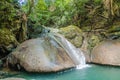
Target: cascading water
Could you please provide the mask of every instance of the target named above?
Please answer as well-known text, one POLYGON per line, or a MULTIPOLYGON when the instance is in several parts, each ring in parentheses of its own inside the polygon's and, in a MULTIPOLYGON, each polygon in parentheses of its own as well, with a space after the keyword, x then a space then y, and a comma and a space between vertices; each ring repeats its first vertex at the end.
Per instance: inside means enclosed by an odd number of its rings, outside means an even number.
POLYGON ((76 68, 79 69, 81 69, 86 67, 89 65, 86 65, 85 60, 85 58, 83 52, 79 49, 77 48, 72 44, 65 38, 61 35, 57 33, 53 33, 52 36, 50 33, 49 36, 56 41, 59 45, 65 49, 68 54, 74 62, 76 64, 76 68))

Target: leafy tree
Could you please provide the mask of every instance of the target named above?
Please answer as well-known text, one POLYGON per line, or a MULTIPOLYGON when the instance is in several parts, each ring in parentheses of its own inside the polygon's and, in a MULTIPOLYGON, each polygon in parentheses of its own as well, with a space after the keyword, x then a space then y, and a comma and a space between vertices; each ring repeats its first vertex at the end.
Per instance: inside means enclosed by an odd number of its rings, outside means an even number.
POLYGON ((11 5, 13 4, 13 1, 11 0, 1 0, 0 3, 1 7, 0 8, 0 18, 1 16, 0 21, 0 27, 6 27, 10 28, 12 25, 12 21, 13 21, 16 14, 15 5, 11 5))

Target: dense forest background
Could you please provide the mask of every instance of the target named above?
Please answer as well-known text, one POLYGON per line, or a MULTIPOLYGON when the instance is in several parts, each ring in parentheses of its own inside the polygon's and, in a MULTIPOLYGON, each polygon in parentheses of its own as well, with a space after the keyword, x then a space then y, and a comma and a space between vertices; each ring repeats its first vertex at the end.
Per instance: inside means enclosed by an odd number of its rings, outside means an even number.
POLYGON ((64 27, 70 25, 75 25, 77 26, 85 32, 90 33, 96 33, 96 32, 104 38, 102 39, 118 39, 120 36, 120 0, 1 0, 0 3, 0 53, 1 55, 0 56, 3 57, 12 51, 13 47, 14 48, 22 42, 28 39, 32 38, 31 33, 37 33, 35 32, 41 33, 44 26, 45 27, 59 28, 64 27))

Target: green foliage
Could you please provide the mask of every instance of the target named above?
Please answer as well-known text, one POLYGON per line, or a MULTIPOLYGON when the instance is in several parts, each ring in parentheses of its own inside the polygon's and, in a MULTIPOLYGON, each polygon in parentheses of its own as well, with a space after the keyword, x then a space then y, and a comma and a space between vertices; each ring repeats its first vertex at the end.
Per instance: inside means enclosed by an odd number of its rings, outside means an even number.
POLYGON ((98 5, 102 3, 102 0, 94 0, 95 4, 98 5))
POLYGON ((16 12, 15 5, 12 4, 15 4, 14 0, 1 0, 0 3, 0 7, 1 5, 0 10, 0 27, 11 27, 12 25, 12 20, 13 22, 15 15, 16 17, 16 12))
MULTIPOLYGON (((73 1, 75 0, 39 0, 35 2, 36 3, 34 7, 32 12, 29 17, 32 21, 36 21, 40 23, 41 25, 50 26, 58 27, 60 26, 64 26, 68 24, 73 24, 74 20, 72 20, 73 17, 80 12, 81 12, 81 15, 84 11, 80 9, 83 9, 84 7, 84 3, 89 0, 79 0, 79 3, 78 0, 73 1)), ((26 6, 29 4, 27 4, 23 6, 23 9, 24 11, 28 11, 26 6)))
MULTIPOLYGON (((40 23, 42 25, 52 27, 57 27, 69 25, 73 24, 79 26, 81 26, 87 23, 88 25, 93 23, 90 22, 94 21, 93 22, 95 21, 91 19, 93 19, 97 16, 99 15, 103 15, 104 9, 102 5, 103 5, 103 4, 102 0, 34 0, 34 6, 33 6, 31 14, 30 13, 29 18, 32 22, 33 21, 40 23)), ((27 13, 29 11, 29 7, 31 4, 30 0, 26 0, 27 2, 26 4, 22 6, 22 9, 27 13)), ((119 1, 120 0, 116 1, 119 2, 119 1)), ((117 3, 115 4, 120 4, 118 3, 117 3)))
POLYGON ((14 42, 15 44, 16 40, 14 34, 10 31, 8 30, 10 29, 3 28, 1 29, 0 30, 0 45, 6 45, 6 46, 10 45, 10 43, 14 42))
MULTIPOLYGON (((40 23, 42 25, 52 27, 57 27, 69 25, 73 24, 79 26, 81 26, 83 24, 90 23, 90 25, 93 18, 94 20, 94 16, 103 15, 103 8, 101 8, 102 4, 102 0, 25 0, 25 3, 22 5, 21 5, 23 12, 27 13, 26 14, 30 12, 29 16, 28 14, 28 19, 32 21, 40 23)), ((16 14, 16 10, 13 8, 18 7, 19 9, 20 5, 19 3, 18 5, 18 0, 1 0, 0 3, 1 7, 0 8, 0 12, 2 12, 6 14, 7 15, 0 14, 1 19, 0 19, 1 23, 3 21, 5 21, 3 22, 10 21, 8 22, 13 21, 13 18, 16 14), (9 18, 8 16, 9 14, 9 18), (6 9, 8 10, 5 10, 6 9)), ((118 0, 115 1, 115 2, 118 6, 115 7, 120 7, 120 1, 118 0)), ((117 8, 117 14, 118 16, 120 12, 120 8, 119 10, 119 12, 117 8)), ((0 23, 2 25, 4 24, 0 23)), ((116 11, 116 8, 115 9, 116 11)))

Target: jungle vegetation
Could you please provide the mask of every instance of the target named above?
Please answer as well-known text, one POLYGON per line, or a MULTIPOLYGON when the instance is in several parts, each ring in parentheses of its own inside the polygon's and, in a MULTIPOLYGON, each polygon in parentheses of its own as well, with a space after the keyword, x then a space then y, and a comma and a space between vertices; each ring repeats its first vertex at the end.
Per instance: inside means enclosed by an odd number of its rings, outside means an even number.
MULTIPOLYGON (((30 32, 34 29, 32 28, 39 29, 43 27, 43 26, 47 27, 58 28, 63 27, 69 25, 75 25, 82 29, 83 31, 90 32, 98 31, 102 34, 105 35, 104 32, 105 31, 113 27, 111 26, 115 24, 120 24, 120 0, 0 0, 0 52, 5 53, 7 49, 9 53, 9 48, 17 46, 20 43, 30 38, 30 32), (8 44, 12 44, 12 46, 10 45, 8 44)), ((116 29, 119 30, 120 30, 120 29, 116 29)))

